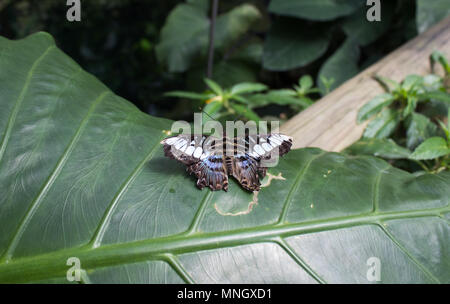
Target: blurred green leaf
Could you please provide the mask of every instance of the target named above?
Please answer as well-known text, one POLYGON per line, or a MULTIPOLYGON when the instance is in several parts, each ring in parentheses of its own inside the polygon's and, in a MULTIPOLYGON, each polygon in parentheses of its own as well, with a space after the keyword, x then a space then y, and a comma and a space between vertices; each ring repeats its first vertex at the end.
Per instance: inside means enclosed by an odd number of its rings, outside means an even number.
POLYGON ((407 75, 401 84, 401 88, 405 90, 406 91, 410 91, 416 88, 422 84, 423 82, 423 77, 418 75, 410 74, 411 75, 407 75))
POLYGON ((450 108, 448 108, 447 119, 447 128, 450 132, 450 108))
POLYGON ((232 95, 230 98, 233 100, 240 102, 244 104, 250 104, 250 101, 246 98, 242 96, 238 95, 232 95))
POLYGON ((196 7, 202 11, 207 12, 209 8, 209 4, 210 0, 187 0, 186 2, 196 7))
POLYGON ((156 47, 156 54, 159 62, 166 64, 170 72, 185 72, 190 66, 192 61, 202 48, 206 47, 207 43, 207 30, 209 26, 209 22, 207 16, 206 11, 193 4, 179 4, 171 11, 161 32, 161 38, 160 42, 156 47))
POLYGON ((271 0, 269 7, 269 11, 276 14, 301 18, 312 20, 325 21, 334 19, 338 17, 348 15, 352 13, 357 9, 363 5, 363 1, 359 0, 348 0, 344 1, 326 0, 271 0))
POLYGON ((413 153, 410 158, 417 160, 424 160, 433 159, 450 154, 450 150, 445 139, 441 137, 431 137, 418 146, 413 153))
MULTIPOLYGON (((234 85, 243 82, 257 82, 257 69, 250 64, 241 61, 228 59, 230 60, 221 60, 214 64, 213 69, 213 74, 212 78, 224 88, 232 87, 234 85)), ((206 67, 202 65, 198 67, 189 69, 186 74, 186 81, 188 89, 192 91, 200 91, 204 89, 204 80, 206 67)))
POLYGON ((360 110, 358 112, 357 118, 357 122, 360 123, 368 119, 374 115, 379 113, 383 108, 389 106, 395 99, 395 98, 392 94, 388 93, 384 93, 376 96, 368 102, 362 106, 360 110))
POLYGON ((231 89, 231 94, 243 94, 263 91, 267 89, 267 86, 263 84, 259 83, 254 83, 244 82, 246 83, 241 83, 234 85, 231 89))
POLYGON ((423 88, 427 91, 432 91, 439 90, 442 86, 442 78, 434 74, 428 74, 423 77, 423 88))
POLYGON ((276 90, 271 90, 267 95, 273 96, 276 97, 293 97, 297 96, 297 92, 291 89, 278 89, 276 90))
POLYGON ((381 7, 381 21, 373 22, 369 22, 367 19, 367 9, 358 9, 351 15, 346 17, 342 22, 341 27, 348 37, 356 41, 361 46, 365 46, 373 42, 386 32, 389 28, 395 11, 395 1, 384 1, 381 7))
POLYGON ((246 33, 250 29, 253 24, 261 18, 261 14, 258 9, 254 6, 250 4, 245 3, 235 7, 228 12, 220 15, 217 19, 215 34, 215 48, 222 49, 228 46, 233 42, 246 33))
MULTIPOLYGON (((347 39, 335 53, 328 58, 322 66, 319 72, 317 80, 322 77, 334 79, 334 82, 330 85, 329 89, 330 91, 337 87, 344 82, 358 73, 359 71, 358 65, 357 65, 360 54, 359 48, 355 41, 347 39)), ((322 94, 323 95, 327 94, 327 89, 323 82, 317 81, 322 94)))
POLYGON ((447 119, 447 128, 450 132, 450 108, 448 108, 447 119))
POLYGON ((396 144, 392 139, 366 138, 358 141, 346 149, 345 152, 350 154, 357 155, 371 155, 391 159, 398 159, 407 158, 410 156, 411 152, 407 149, 396 144))
POLYGON ((319 87, 322 87, 322 95, 330 93, 331 87, 335 81, 336 80, 332 77, 328 78, 323 75, 318 75, 318 77, 320 81, 318 81, 319 85, 319 87))
POLYGON ((295 91, 288 89, 281 89, 279 90, 272 90, 265 94, 256 94, 250 97, 249 99, 251 103, 252 107, 260 107, 265 106, 269 104, 288 105, 297 105, 301 107, 306 108, 314 102, 310 98, 306 97, 299 97, 295 91))
POLYGON ((311 26, 307 27, 304 22, 286 18, 282 18, 274 21, 264 43, 263 68, 274 71, 284 71, 305 66, 318 58, 325 53, 329 43, 329 37, 325 28, 318 26, 311 26))
POLYGON ((210 94, 206 94, 198 93, 183 91, 171 91, 173 92, 168 92, 164 94, 165 96, 172 97, 185 98, 190 99, 201 100, 205 100, 211 97, 210 94))
POLYGON ((245 117, 250 120, 252 120, 256 122, 259 122, 260 119, 258 115, 249 108, 246 106, 240 105, 242 104, 231 103, 230 105, 232 109, 236 111, 236 113, 245 117))
POLYGON ((422 99, 430 99, 439 101, 444 102, 450 104, 450 94, 446 92, 440 91, 432 91, 424 93, 418 95, 419 98, 422 99))
POLYGON ((223 95, 223 90, 219 84, 211 79, 205 78, 204 81, 207 85, 215 94, 219 95, 223 95))
POLYGON ((400 121, 400 115, 398 111, 389 108, 385 108, 382 112, 377 115, 367 126, 364 132, 363 137, 368 138, 386 138, 390 136, 394 132, 398 125, 400 121))
POLYGON ((204 106, 202 110, 204 113, 202 113, 202 120, 203 124, 213 119, 218 112, 223 108, 223 102, 221 101, 212 101, 204 106))
POLYGON ((430 56, 430 60, 431 66, 432 71, 434 72, 434 67, 435 63, 440 63, 444 69, 447 74, 450 73, 450 65, 447 59, 442 53, 438 51, 434 51, 430 56))
POLYGON ((416 13, 416 22, 419 33, 421 33, 425 31, 433 25, 442 19, 450 14, 450 1, 446 0, 432 0, 434 1, 426 0, 417 0, 416 13))
POLYGON ((432 123, 429 118, 419 113, 412 113, 408 118, 406 122, 406 129, 407 127, 406 136, 406 145, 409 149, 413 150, 421 143, 428 138, 434 135, 437 129, 436 125, 432 123))
MULTIPOLYGON (((437 120, 440 126, 444 132, 447 140, 450 144, 450 130, 447 124, 447 127, 442 121, 438 120, 437 120)), ((450 114, 450 109, 449 112, 450 114)))
POLYGON ((253 41, 239 48, 238 49, 237 51, 233 52, 229 55, 229 59, 238 60, 243 61, 247 63, 253 63, 259 66, 260 65, 262 64, 263 46, 262 41, 256 40, 258 41, 253 41))
POLYGON ((417 97, 413 96, 408 96, 407 99, 407 104, 405 108, 403 109, 402 114, 402 118, 406 118, 407 117, 416 109, 417 103, 417 97))
MULTIPOLYGON (((189 3, 187 4, 179 4, 169 15, 164 26, 161 31, 161 38, 160 42, 156 47, 156 54, 159 62, 166 64, 170 72, 184 72, 191 66, 195 58, 201 56, 205 56, 207 51, 209 26, 210 24, 207 13, 202 5, 200 6, 189 3)), ((215 48, 219 49, 223 48, 243 35, 251 26, 261 16, 257 8, 249 4, 243 4, 234 8, 228 12, 218 16, 215 31, 215 48)))
POLYGON ((299 80, 299 84, 301 88, 302 89, 306 91, 307 90, 313 87, 313 80, 311 76, 309 75, 303 75, 299 80))
POLYGON ((399 83, 386 77, 378 75, 377 75, 373 77, 375 78, 374 79, 379 82, 382 87, 388 92, 399 91, 401 87, 399 83))

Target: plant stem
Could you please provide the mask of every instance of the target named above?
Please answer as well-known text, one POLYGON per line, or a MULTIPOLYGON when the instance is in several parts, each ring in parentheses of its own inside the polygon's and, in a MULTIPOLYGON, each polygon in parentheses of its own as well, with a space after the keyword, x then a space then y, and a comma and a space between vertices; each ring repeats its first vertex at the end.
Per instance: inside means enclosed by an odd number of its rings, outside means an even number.
POLYGON ((210 25, 209 38, 208 58, 207 67, 207 78, 212 78, 213 71, 214 57, 214 37, 215 27, 218 9, 218 0, 212 0, 211 17, 210 25))
POLYGON ((422 162, 418 160, 414 160, 414 162, 415 162, 422 167, 423 170, 424 168, 424 171, 429 172, 430 172, 430 171, 427 166, 425 166, 422 162))

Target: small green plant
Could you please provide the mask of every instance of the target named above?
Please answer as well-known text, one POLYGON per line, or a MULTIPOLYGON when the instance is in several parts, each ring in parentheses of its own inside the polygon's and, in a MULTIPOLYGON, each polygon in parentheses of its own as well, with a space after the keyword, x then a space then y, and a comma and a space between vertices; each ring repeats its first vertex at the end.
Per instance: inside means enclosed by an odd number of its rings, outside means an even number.
POLYGON ((298 84, 294 84, 292 89, 279 89, 271 90, 263 94, 254 94, 250 99, 252 106, 257 107, 265 106, 271 104, 275 104, 285 106, 289 106, 296 112, 300 111, 310 106, 315 101, 311 98, 311 94, 315 94, 319 93, 319 89, 316 87, 314 87, 314 83, 312 77, 308 75, 304 75, 298 79, 298 84))
POLYGON ((236 84, 230 88, 224 89, 216 82, 210 79, 206 78, 204 80, 208 88, 205 92, 199 93, 184 91, 174 91, 164 94, 167 96, 202 101, 204 104, 203 110, 207 115, 203 116, 203 122, 210 120, 211 118, 218 119, 225 117, 242 118, 249 120, 259 121, 260 117, 253 109, 273 104, 285 106, 289 106, 295 111, 300 111, 309 106, 314 102, 309 95, 319 93, 319 89, 313 86, 314 85, 312 77, 308 75, 304 75, 298 80, 298 84, 293 85, 293 89, 285 89, 269 90, 265 84, 245 82, 236 84))
POLYGON ((372 118, 365 129, 362 139, 347 149, 348 152, 356 154, 371 154, 393 160, 398 159, 403 160, 398 162, 399 166, 414 171, 416 166, 410 166, 405 160, 412 161, 425 171, 436 172, 450 168, 450 138, 449 134, 450 124, 450 95, 447 83, 450 72, 450 67, 446 58, 440 52, 433 52, 430 58, 433 73, 425 76, 409 75, 400 83, 384 77, 376 76, 375 79, 385 88, 386 92, 375 97, 363 106, 358 112, 357 121, 361 123, 372 118), (434 67, 437 62, 443 67, 445 75, 441 77, 434 73, 434 67))
POLYGON ((248 94, 266 90, 267 88, 264 84, 256 83, 240 83, 235 85, 228 89, 224 89, 217 83, 211 79, 205 78, 204 80, 209 89, 202 93, 198 93, 183 91, 175 91, 166 93, 165 95, 171 97, 176 97, 203 101, 205 104, 203 112, 208 115, 203 116, 203 121, 205 122, 213 118, 218 119, 224 116, 233 115, 243 116, 245 119, 250 120, 259 121, 260 118, 249 106, 251 102, 247 98, 248 94))

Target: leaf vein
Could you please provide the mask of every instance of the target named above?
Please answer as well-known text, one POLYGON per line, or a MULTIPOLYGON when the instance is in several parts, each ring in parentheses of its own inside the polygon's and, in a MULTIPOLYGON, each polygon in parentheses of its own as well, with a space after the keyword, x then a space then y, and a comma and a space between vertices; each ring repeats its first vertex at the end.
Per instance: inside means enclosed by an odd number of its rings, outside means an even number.
POLYGON ((11 259, 13 252, 17 246, 22 236, 36 211, 40 205, 43 199, 58 176, 70 156, 82 133, 86 125, 89 118, 98 104, 99 104, 110 91, 105 91, 100 94, 92 104, 89 110, 81 122, 70 143, 65 150, 52 173, 48 178, 35 199, 32 202, 24 216, 20 222, 18 227, 8 246, 0 260, 7 260, 11 259))

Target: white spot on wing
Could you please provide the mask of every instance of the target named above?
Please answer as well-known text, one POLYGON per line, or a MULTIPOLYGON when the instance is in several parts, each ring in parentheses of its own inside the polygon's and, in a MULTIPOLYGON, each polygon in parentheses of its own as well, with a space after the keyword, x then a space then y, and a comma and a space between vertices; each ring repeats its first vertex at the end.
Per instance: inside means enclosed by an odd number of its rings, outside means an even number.
POLYGON ((168 138, 165 143, 169 145, 172 145, 179 140, 178 139, 177 137, 170 137, 172 138, 168 138))
POLYGON ((184 144, 179 150, 179 151, 184 152, 185 149, 186 151, 187 145, 188 144, 184 144))
POLYGON ((291 138, 285 135, 281 134, 280 133, 281 138, 286 141, 289 141, 291 138))
POLYGON ((259 155, 255 152, 250 152, 252 153, 248 154, 254 158, 259 158, 259 155))
POLYGON ((281 141, 283 141, 283 138, 279 135, 281 134, 273 134, 273 137, 278 140, 281 141))
POLYGON ((262 149, 260 145, 255 145, 254 147, 254 151, 258 154, 262 156, 263 155, 265 154, 264 150, 262 149))
POLYGON ((187 155, 192 156, 193 153, 195 149, 195 147, 191 145, 191 146, 188 147, 185 152, 187 155))
POLYGON ((272 146, 277 147, 275 146, 281 145, 282 142, 275 137, 273 136, 269 138, 270 142, 275 144, 274 146, 272 143, 272 146))
POLYGON ((182 139, 181 139, 178 141, 177 142, 174 147, 178 150, 184 145, 186 144, 186 140, 182 139))
POLYGON ((199 158, 202 154, 202 149, 201 147, 197 147, 194 152, 193 155, 195 158, 199 158))
POLYGON ((271 147, 268 143, 264 143, 261 145, 264 150, 268 152, 270 152, 272 149, 272 145, 271 147))

